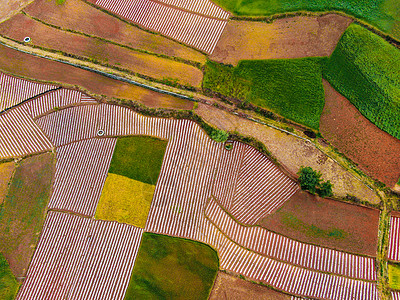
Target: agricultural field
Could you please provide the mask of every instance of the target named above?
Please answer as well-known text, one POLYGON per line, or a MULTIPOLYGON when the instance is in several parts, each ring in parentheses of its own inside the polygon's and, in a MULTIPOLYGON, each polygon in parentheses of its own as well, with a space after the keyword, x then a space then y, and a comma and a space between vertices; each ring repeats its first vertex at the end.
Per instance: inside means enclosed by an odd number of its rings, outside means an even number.
POLYGON ((45 216, 45 212, 50 195, 52 179, 54 172, 54 156, 50 153, 38 155, 22 160, 17 166, 4 201, 1 205, 0 228, 0 252, 7 260, 15 277, 20 277, 24 276, 27 270, 41 231, 45 216))
POLYGON ((160 235, 149 233, 144 233, 140 248, 127 291, 124 299, 127 300, 140 298, 145 299, 207 299, 218 271, 219 266, 217 253, 210 247, 204 244, 179 238, 160 235))
POLYGON ((389 286, 393 289, 400 290, 400 266, 397 264, 390 264, 388 265, 389 277, 389 286))
POLYGON ((327 1, 319 0, 315 1, 299 0, 280 0, 276 1, 270 0, 254 0, 250 1, 226 0, 217 0, 214 2, 223 8, 239 16, 271 16, 277 14, 284 14, 288 12, 316 12, 339 11, 362 20, 399 39, 400 37, 400 8, 397 0, 384 0, 380 1, 366 0, 361 1, 347 0, 339 0, 327 1))
POLYGON ((11 271, 8 264, 7 260, 5 259, 1 253, 0 254, 0 298, 6 300, 13 300, 17 292, 19 285, 11 271))
POLYGON ((8 188, 8 187, 10 180, 11 179, 15 169, 15 163, 13 162, 6 162, 8 163, 4 163, 0 164, 0 204, 1 206, 4 201, 7 194, 8 188))
POLYGON ((359 25, 351 24, 341 38, 335 50, 328 61, 324 70, 324 76, 335 89, 343 95, 368 119, 378 127, 400 140, 400 102, 399 69, 400 53, 398 49, 383 39, 364 28, 359 25))
POLYGON ((203 83, 203 88, 216 92, 230 98, 238 99, 242 101, 248 102, 276 113, 286 118, 316 130, 319 130, 319 121, 324 105, 324 92, 322 84, 322 68, 325 58, 303 58, 301 59, 263 60, 241 61, 235 68, 211 62, 207 63, 203 83))

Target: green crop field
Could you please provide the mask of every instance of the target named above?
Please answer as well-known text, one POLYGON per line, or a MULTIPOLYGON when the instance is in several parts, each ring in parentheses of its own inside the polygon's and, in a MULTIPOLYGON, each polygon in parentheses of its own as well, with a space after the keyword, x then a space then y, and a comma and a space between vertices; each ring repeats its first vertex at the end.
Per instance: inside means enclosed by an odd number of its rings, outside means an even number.
POLYGON ((29 264, 38 240, 41 231, 45 216, 45 211, 50 195, 52 179, 54 172, 54 155, 50 153, 29 157, 21 161, 17 167, 9 187, 5 200, 0 206, 0 251, 8 261, 15 276, 23 276, 29 264))
POLYGON ((400 290, 400 265, 398 264, 388 264, 389 285, 391 287, 389 288, 400 290))
POLYGON ((214 0, 217 4, 237 15, 254 16, 270 16, 276 14, 280 14, 288 12, 305 11, 315 12, 340 11, 364 21, 397 38, 400 38, 400 1, 396 0, 317 0, 313 1, 307 0, 221 0, 214 0))
POLYGON ((120 175, 148 184, 155 185, 157 181, 161 168, 164 154, 167 145, 167 141, 145 136, 135 136, 133 137, 128 137, 118 138, 116 146, 110 166, 109 173, 120 175))
POLYGON ((324 72, 324 76, 331 84, 334 88, 351 101, 366 118, 383 130, 395 137, 400 139, 400 50, 390 44, 383 39, 364 28, 358 25, 352 24, 344 33, 337 46, 327 63, 324 72))
POLYGON ((266 60, 251 60, 240 61, 237 67, 226 66, 212 62, 208 62, 206 66, 203 87, 228 97, 246 101, 276 113, 286 118, 314 129, 318 130, 320 117, 324 106, 324 91, 322 83, 322 66, 326 58, 315 57, 311 58, 266 60))
POLYGON ((125 300, 136 299, 208 299, 208 297, 219 268, 219 263, 217 253, 210 247, 201 243, 180 238, 161 235, 144 232, 142 241, 132 274, 128 289, 126 293, 125 300))
POLYGON ((0 299, 6 300, 10 300, 14 299, 18 289, 19 285, 11 271, 7 261, 1 253, 0 254, 0 299))

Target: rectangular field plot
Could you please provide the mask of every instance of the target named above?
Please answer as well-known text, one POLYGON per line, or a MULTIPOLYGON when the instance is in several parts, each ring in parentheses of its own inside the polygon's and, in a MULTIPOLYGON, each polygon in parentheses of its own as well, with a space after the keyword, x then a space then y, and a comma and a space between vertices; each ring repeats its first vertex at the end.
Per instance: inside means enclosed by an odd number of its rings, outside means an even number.
POLYGON ((392 216, 391 215, 390 222, 389 240, 388 253, 388 259, 391 260, 396 261, 400 261, 400 217, 392 216))
POLYGON ((18 294, 17 299, 107 299, 114 300, 123 299, 129 280, 139 246, 142 234, 142 230, 136 227, 112 222, 98 221, 69 214, 49 211, 39 244, 32 261, 25 281, 18 294))
POLYGON ((133 22, 148 29, 153 30, 208 53, 212 53, 228 21, 203 16, 167 6, 150 0, 137 0, 133 1, 121 0, 97 0, 96 4, 133 22))

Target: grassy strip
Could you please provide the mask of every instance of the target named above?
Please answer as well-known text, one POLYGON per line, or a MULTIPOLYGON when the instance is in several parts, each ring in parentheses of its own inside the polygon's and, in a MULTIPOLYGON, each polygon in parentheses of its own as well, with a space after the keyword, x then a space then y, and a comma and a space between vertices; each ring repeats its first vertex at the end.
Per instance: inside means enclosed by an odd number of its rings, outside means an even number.
POLYGON ((269 110, 291 120, 317 130, 319 129, 319 121, 324 105, 324 92, 322 84, 322 66, 327 58, 303 58, 301 59, 259 60, 249 61, 240 61, 237 67, 232 67, 212 62, 207 63, 205 69, 205 74, 203 80, 203 88, 207 91, 216 92, 229 98, 240 100, 245 103, 250 103, 258 107, 269 110))
POLYGON ((332 85, 337 90, 352 102, 362 114, 378 127, 395 137, 400 139, 400 51, 395 47, 366 29, 353 23, 344 33, 331 57, 326 64, 324 71, 324 76, 332 85))
POLYGON ((147 184, 119 175, 109 173, 105 182, 99 202, 96 211, 96 218, 104 220, 117 221, 123 223, 131 224, 138 227, 144 228, 146 223, 152 200, 155 188, 155 186, 147 184))
POLYGON ((49 153, 39 155, 30 157, 23 160, 18 165, 11 182, 5 200, 0 206, 0 251, 8 261, 15 276, 19 277, 24 275, 34 251, 45 217, 45 211, 50 195, 52 179, 54 173, 53 154, 49 153))
POLYGON ((15 169, 15 163, 13 162, 7 162, 5 163, 1 163, 0 166, 0 205, 2 204, 7 193, 8 188, 10 180, 15 169))
POLYGON ((1 253, 0 254, 0 299, 7 300, 11 300, 15 298, 19 285, 11 271, 9 265, 7 261, 1 253))
POLYGON ((144 232, 142 241, 126 294, 125 299, 207 299, 218 271, 219 267, 218 255, 212 248, 205 244, 185 239, 144 232))
POLYGON ((167 145, 167 141, 161 140, 156 138, 145 136, 136 136, 132 137, 124 137, 118 138, 112 160, 110 165, 109 172, 123 176, 152 185, 156 185, 161 168, 164 155, 167 145))
POLYGON ((245 1, 235 0, 216 0, 215 3, 237 15, 242 16, 268 16, 293 12, 317 12, 338 11, 343 12, 349 15, 362 20, 378 28, 386 33, 389 33, 400 39, 400 3, 396 0, 382 0, 378 1, 372 0, 335 0, 331 1, 321 0, 312 1, 306 0, 249 0, 245 1))

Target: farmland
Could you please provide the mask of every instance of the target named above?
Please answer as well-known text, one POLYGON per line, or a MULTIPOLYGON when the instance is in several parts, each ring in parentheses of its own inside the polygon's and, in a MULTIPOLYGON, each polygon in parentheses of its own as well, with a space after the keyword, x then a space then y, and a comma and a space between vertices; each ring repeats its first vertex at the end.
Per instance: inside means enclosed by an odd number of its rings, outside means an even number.
POLYGON ((206 66, 205 76, 203 82, 203 87, 210 90, 221 94, 229 98, 234 98, 254 104, 258 106, 272 111, 286 118, 314 129, 318 130, 320 117, 324 104, 324 92, 322 84, 322 69, 321 65, 325 59, 323 58, 304 58, 302 59, 280 60, 265 60, 243 61, 239 62, 238 66, 234 68, 229 67, 210 62, 206 66))
POLYGON ((202 74, 200 70, 193 66, 169 59, 135 51, 97 39, 57 29, 43 24, 30 18, 23 14, 18 14, 11 19, 0 24, 0 34, 21 42, 27 34, 26 28, 30 29, 29 33, 31 40, 30 44, 44 48, 53 50, 60 51, 116 67, 122 68, 160 81, 166 78, 170 78, 174 82, 186 86, 199 87, 202 79, 202 74))
POLYGON ((16 280, 10 269, 6 259, 5 259, 1 253, 0 254, 0 298, 6 300, 10 300, 14 299, 15 296, 18 289, 19 285, 16 280))
POLYGON ((21 161, 17 167, 4 202, 1 206, 2 213, 0 219, 0 251, 8 261, 13 274, 17 277, 24 276, 34 251, 43 223, 45 215, 45 211, 49 198, 54 168, 52 154, 49 153, 31 157, 21 161))
POLYGON ((138 298, 149 299, 164 299, 168 298, 185 299, 206 299, 211 289, 218 270, 218 257, 216 252, 208 246, 201 243, 191 241, 179 238, 171 237, 149 233, 144 233, 142 242, 132 274, 125 298, 125 300, 138 298))
POLYGON ((254 16, 267 16, 289 12, 308 11, 315 12, 340 11, 367 22, 385 32, 391 34, 397 38, 400 38, 399 25, 400 21, 399 16, 399 9, 398 2, 391 0, 376 1, 370 0, 356 1, 352 0, 338 1, 340 0, 328 1, 329 2, 320 0, 316 1, 296 0, 297 1, 287 0, 281 0, 277 1, 267 0, 253 0, 244 2, 236 0, 217 0, 216 3, 225 9, 237 15, 254 16))
POLYGON ((8 187, 8 185, 15 169, 15 165, 14 162, 7 162, 9 163, 4 163, 0 164, 0 204, 1 206, 3 202, 7 193, 8 187))
POLYGON ((378 127, 399 139, 400 135, 400 98, 399 73, 400 67, 399 63, 400 53, 398 49, 383 39, 364 28, 358 25, 352 24, 345 32, 341 38, 335 50, 326 65, 324 72, 324 76, 334 88, 347 98, 363 115, 378 127))
POLYGON ((389 264, 389 284, 392 289, 400 290, 400 266, 397 264, 389 264))

